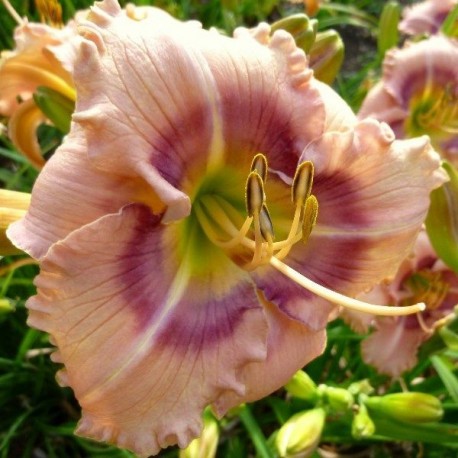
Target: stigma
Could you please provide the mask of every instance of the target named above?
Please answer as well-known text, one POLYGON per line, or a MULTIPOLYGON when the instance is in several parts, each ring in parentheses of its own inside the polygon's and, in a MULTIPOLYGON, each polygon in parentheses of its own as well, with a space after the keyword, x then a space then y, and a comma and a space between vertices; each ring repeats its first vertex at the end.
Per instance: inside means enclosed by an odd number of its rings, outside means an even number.
POLYGON ((226 251, 242 248, 250 253, 250 259, 241 266, 249 272, 261 266, 269 265, 303 288, 334 304, 358 311, 376 315, 395 316, 406 315, 423 311, 427 308, 423 302, 399 307, 370 304, 341 294, 311 280, 283 262, 296 243, 307 243, 318 218, 319 204, 316 196, 312 193, 314 173, 314 167, 311 161, 301 162, 297 168, 291 186, 291 200, 294 207, 294 212, 288 233, 282 240, 276 240, 274 226, 268 208, 265 186, 269 170, 266 155, 256 154, 252 161, 246 182, 245 193, 246 219, 241 218, 240 212, 224 199, 214 194, 202 196, 195 208, 197 218, 205 234, 213 244, 226 251))

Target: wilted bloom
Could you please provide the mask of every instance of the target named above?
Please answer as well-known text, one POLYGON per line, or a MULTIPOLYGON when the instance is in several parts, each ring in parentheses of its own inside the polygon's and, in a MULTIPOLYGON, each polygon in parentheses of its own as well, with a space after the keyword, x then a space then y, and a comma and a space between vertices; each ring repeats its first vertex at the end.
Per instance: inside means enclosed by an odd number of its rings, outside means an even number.
POLYGON ((402 393, 395 393, 382 396, 378 396, 368 397, 365 401, 365 405, 368 407, 369 411, 403 421, 417 423, 433 422, 440 421, 443 415, 443 409, 440 400, 434 396, 426 393, 414 392, 404 392, 402 393))
POLYGON ((300 412, 292 416, 279 430, 275 440, 276 447, 281 458, 285 458, 297 456, 308 457, 313 453, 319 442, 326 418, 326 412, 321 406, 311 410, 300 412))
POLYGON ((458 65, 458 41, 441 36, 434 36, 428 39, 415 43, 407 43, 404 48, 390 50, 384 59, 383 78, 369 92, 358 115, 361 120, 369 116, 388 123, 393 129, 398 139, 424 134, 429 135, 434 146, 444 157, 456 165, 458 161, 458 65))
MULTIPOLYGON (((41 261, 41 273, 36 280, 38 295, 28 301, 30 325, 49 332, 58 349, 53 359, 66 365, 59 373, 59 382, 72 387, 83 411, 77 433, 135 450, 140 455, 156 454, 160 448, 176 443, 185 448, 202 430, 202 410, 210 404, 219 416, 240 403, 261 398, 285 384, 291 376, 324 349, 326 324, 334 308, 327 300, 367 310, 367 304, 351 300, 329 289, 353 296, 391 274, 408 252, 427 212, 430 191, 446 179, 427 137, 398 142, 389 127, 373 120, 357 122, 350 109, 330 88, 314 79, 302 51, 297 49, 292 36, 281 30, 271 36, 269 26, 262 24, 253 31, 239 29, 234 39, 201 29, 197 23, 180 23, 159 9, 124 10, 113 0, 97 3, 79 29, 84 36, 73 74, 78 96, 71 132, 40 174, 33 190, 31 208, 23 220, 11 226, 8 234, 17 245, 41 261)), ((399 313, 393 308, 375 310, 399 313)))
MULTIPOLYGON (((458 276, 441 261, 437 257, 429 242, 426 233, 422 232, 417 241, 414 255, 407 258, 401 266, 392 282, 382 284, 373 289, 371 295, 377 294, 380 303, 396 305, 400 306, 418 301, 426 302, 427 310, 418 317, 377 317, 374 324, 375 328, 374 332, 363 341, 361 349, 364 361, 375 366, 379 372, 397 377, 404 371, 412 368, 417 362, 417 352, 420 345, 426 340, 431 337, 435 324, 452 312, 454 305, 458 303, 458 276)), ((354 321, 358 321, 358 316, 352 313, 347 313, 347 320, 350 315, 354 321)), ((362 296, 366 300, 372 300, 374 296, 362 296)))
POLYGON ((47 118, 34 102, 33 95, 38 87, 45 87, 55 91, 71 101, 75 99, 75 91, 72 80, 71 71, 77 44, 80 39, 76 32, 74 21, 61 28, 40 23, 31 23, 27 19, 23 19, 16 29, 14 36, 16 46, 13 51, 2 51, 0 61, 0 115, 10 118, 8 125, 8 134, 17 148, 26 155, 33 165, 39 168, 43 166, 44 162, 36 136, 36 130, 40 124, 47 122, 47 118))
POLYGON ((443 22, 456 4, 457 6, 457 0, 426 0, 404 8, 402 14, 402 20, 399 25, 399 30, 408 35, 427 34, 433 34, 438 32, 443 22))

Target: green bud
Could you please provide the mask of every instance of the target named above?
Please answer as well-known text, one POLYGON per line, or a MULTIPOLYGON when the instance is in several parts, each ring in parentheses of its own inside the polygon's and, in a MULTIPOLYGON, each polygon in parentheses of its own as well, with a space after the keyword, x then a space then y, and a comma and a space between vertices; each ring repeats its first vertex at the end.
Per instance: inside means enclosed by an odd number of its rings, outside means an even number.
POLYGON ((54 90, 47 87, 39 86, 33 96, 34 100, 36 104, 47 118, 64 134, 68 133, 70 129, 71 116, 74 110, 74 102, 62 94, 54 90))
POLYGON ((0 301, 0 314, 11 312, 15 310, 15 308, 11 301, 5 298, 1 298, 0 301))
POLYGON ((375 426, 373 422, 368 413, 366 406, 362 404, 359 408, 353 419, 352 424, 352 436, 357 439, 367 438, 373 435, 375 431, 375 426))
POLYGON ((319 397, 316 384, 313 381, 304 371, 297 371, 291 379, 285 386, 286 391, 293 396, 308 401, 312 402, 316 401, 319 397))
POLYGON ((354 398, 352 394, 346 389, 336 387, 332 387, 324 385, 320 385, 319 389, 322 392, 323 398, 331 408, 333 410, 338 412, 345 411, 351 409, 354 403, 354 398))
POLYGON ((303 49, 305 53, 308 53, 314 42, 317 32, 318 22, 314 19, 310 19, 306 14, 296 14, 276 21, 271 26, 272 33, 280 29, 287 31, 292 35, 296 43, 297 47, 303 49))
POLYGON ((376 396, 368 398, 364 401, 369 411, 399 420, 408 422, 417 423, 432 422, 439 421, 443 415, 443 410, 440 400, 433 396, 425 393, 412 392, 389 394, 382 397, 376 396))
POLYGON ((292 416, 279 430, 275 440, 277 451, 281 457, 289 457, 300 453, 304 457, 312 453, 318 444, 325 422, 326 414, 324 408, 316 408, 311 410, 298 413, 292 416))
POLYGON ((314 71, 315 77, 326 84, 330 84, 333 82, 339 71, 343 62, 344 54, 344 44, 339 34, 334 30, 329 30, 327 31, 318 33, 309 53, 309 65, 314 71))
POLYGON ((204 427, 201 436, 195 439, 189 444, 187 448, 179 451, 179 458, 214 458, 216 455, 219 437, 219 431, 218 424, 214 417, 207 411, 204 415, 204 427))
POLYGON ((386 51, 398 44, 399 38, 398 26, 399 22, 401 8, 398 2, 392 1, 386 3, 381 14, 379 23, 378 44, 378 51, 380 56, 383 57, 386 51))

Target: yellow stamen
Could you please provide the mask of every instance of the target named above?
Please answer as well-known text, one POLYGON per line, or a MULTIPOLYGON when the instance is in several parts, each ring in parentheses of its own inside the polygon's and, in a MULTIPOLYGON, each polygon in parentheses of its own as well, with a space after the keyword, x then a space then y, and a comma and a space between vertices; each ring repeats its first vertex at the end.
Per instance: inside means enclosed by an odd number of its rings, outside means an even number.
MULTIPOLYGON (((316 283, 299 273, 279 260, 275 255, 268 259, 269 264, 300 286, 321 297, 335 304, 349 308, 354 310, 377 315, 395 316, 406 315, 424 310, 426 305, 421 303, 403 307, 395 307, 369 304, 365 302, 345 296, 316 283)), ((202 203, 208 210, 213 217, 213 224, 218 224, 220 228, 224 230, 229 237, 238 238, 241 245, 249 249, 254 253, 256 249, 256 242, 246 237, 240 237, 241 233, 227 216, 215 198, 211 196, 202 197, 202 203)), ((217 246, 221 246, 221 241, 217 235, 208 216, 197 205, 196 213, 202 228, 210 240, 217 246)))
POLYGON ((62 15, 62 8, 57 0, 35 0, 35 4, 40 16, 41 21, 54 27, 59 28, 63 26, 62 15))

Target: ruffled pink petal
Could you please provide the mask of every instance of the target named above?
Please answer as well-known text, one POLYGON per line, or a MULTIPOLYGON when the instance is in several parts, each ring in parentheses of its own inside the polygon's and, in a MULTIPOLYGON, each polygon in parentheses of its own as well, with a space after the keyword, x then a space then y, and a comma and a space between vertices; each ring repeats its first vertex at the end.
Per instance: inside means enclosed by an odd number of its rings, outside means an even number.
POLYGON ((124 205, 135 200, 142 201, 142 189, 147 187, 138 180, 127 180, 120 174, 107 174, 91 167, 87 158, 87 148, 78 126, 73 126, 72 132, 67 136, 63 144, 52 157, 38 177, 34 186, 30 208, 25 218, 9 226, 7 233, 15 245, 35 258, 40 259, 45 255, 51 245, 64 238, 72 231, 108 213, 115 212, 124 205))
MULTIPOLYGON (((251 381, 240 376, 246 365, 265 360, 268 325, 254 286, 248 276, 229 261, 217 272, 197 273, 188 279, 186 259, 178 266, 175 227, 160 225, 160 218, 152 215, 147 207, 133 204, 117 214, 109 215, 72 233, 69 237, 53 246, 42 261, 42 271, 36 280, 38 295, 28 301, 30 325, 49 332, 58 349, 53 358, 66 366, 59 374, 59 382, 72 387, 83 410, 83 417, 78 427, 79 434, 128 448, 143 456, 157 453, 160 448, 177 443, 182 447, 199 434, 202 426, 201 414, 205 406, 232 392, 243 398, 251 388, 244 386, 251 381)), ((306 347, 299 350, 305 361, 322 348, 323 338, 318 349, 312 336, 312 355, 306 347)), ((293 334, 300 339, 303 335, 292 326, 293 334)), ((269 327, 274 314, 269 312, 269 327)))
MULTIPOLYGON (((440 158, 432 149, 426 136, 411 140, 394 140, 394 135, 387 125, 371 120, 359 122, 354 132, 325 134, 305 148, 302 159, 315 163, 315 177, 312 193, 316 195, 319 205, 318 221, 306 245, 297 244, 285 260, 288 265, 312 280, 329 288, 347 295, 353 296, 369 289, 387 277, 395 275, 398 266, 409 253, 425 218, 429 205, 429 195, 431 190, 441 185, 447 178, 443 171, 439 168, 440 158)), ((264 293, 267 299, 278 305, 289 316, 300 320, 312 329, 320 329, 327 321, 331 307, 328 303, 306 291, 269 266, 254 272, 257 285, 264 293)))
POLYGON ((457 94, 458 69, 455 63, 458 59, 458 45, 455 41, 442 36, 433 36, 426 40, 414 43, 408 43, 403 49, 394 49, 388 52, 384 61, 383 79, 385 88, 391 96, 396 99, 401 108, 408 110, 410 101, 413 95, 424 92, 428 86, 432 84, 437 87, 447 87, 453 95, 457 94))
POLYGON ((241 378, 246 386, 246 392, 241 396, 234 392, 227 392, 219 398, 214 407, 218 415, 222 416, 230 409, 244 402, 251 402, 266 396, 286 384, 297 370, 297 368, 301 368, 324 351, 326 340, 325 330, 312 332, 296 321, 288 318, 272 304, 264 301, 264 308, 269 327, 269 331, 267 343, 267 357, 265 361, 252 363, 245 366, 241 372, 241 378))
MULTIPOLYGON (((187 215, 190 209, 185 184, 194 183, 205 168, 212 169, 224 164, 242 167, 249 164, 254 154, 260 152, 267 154, 271 167, 291 176, 294 172, 298 157, 305 145, 323 132, 326 120, 320 86, 316 83, 307 67, 305 54, 297 49, 291 36, 281 31, 270 37, 270 29, 265 23, 252 33, 241 28, 234 39, 223 36, 214 31, 201 30, 195 23, 180 23, 162 11, 152 8, 143 11, 143 20, 134 20, 112 0, 105 0, 94 7, 88 20, 81 23, 80 29, 85 37, 75 74, 75 82, 80 94, 74 118, 86 131, 90 157, 98 167, 108 171, 123 169, 126 174, 141 175, 151 186, 167 207, 165 220, 178 219, 187 215)), ((335 96, 333 110, 346 105, 335 96)))
POLYGON ((404 33, 410 35, 414 35, 426 33, 432 34, 437 32, 448 14, 458 2, 455 0, 426 0, 424 1, 404 8, 402 14, 402 19, 399 25, 399 29, 404 33))
POLYGON ((409 114, 407 110, 401 108, 395 98, 389 94, 386 90, 383 82, 378 82, 367 94, 357 115, 358 119, 362 120, 368 117, 372 117, 382 122, 387 122, 391 127, 395 124, 403 123, 409 114))
POLYGON ((406 327, 404 323, 407 318, 402 317, 398 318, 386 318, 377 320, 377 329, 367 338, 363 342, 361 346, 362 357, 365 362, 374 366, 378 372, 389 375, 393 377, 398 377, 405 371, 414 367, 417 361, 417 351, 420 345, 428 336, 421 328, 417 327, 412 328, 406 327))

